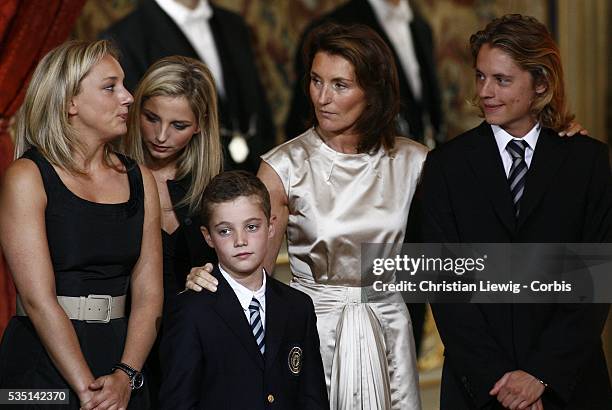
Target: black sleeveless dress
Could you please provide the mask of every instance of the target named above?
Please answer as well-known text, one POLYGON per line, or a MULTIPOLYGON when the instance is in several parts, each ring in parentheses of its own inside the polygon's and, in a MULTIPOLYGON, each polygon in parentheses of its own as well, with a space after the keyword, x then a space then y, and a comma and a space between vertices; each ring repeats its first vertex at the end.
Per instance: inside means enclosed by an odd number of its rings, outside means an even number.
MULTIPOLYGON (((45 216, 48 244, 55 274, 56 294, 64 296, 85 296, 92 294, 119 296, 127 293, 132 270, 140 255, 144 215, 144 189, 140 169, 134 161, 119 155, 120 159, 126 167, 131 196, 127 202, 118 204, 101 204, 85 200, 72 193, 63 183, 53 167, 36 149, 30 149, 22 156, 33 161, 39 167, 47 197, 45 216)), ((13 317, 6 328, 0 348, 0 388, 71 389, 53 364, 40 341, 28 317, 13 317)), ((111 373, 111 367, 120 361, 126 339, 127 327, 127 318, 113 319, 108 323, 89 323, 72 320, 83 354, 95 378, 111 373)), ((148 408, 148 395, 146 387, 132 393, 129 409, 148 408)), ((79 409, 79 400, 75 393, 70 391, 70 406, 62 408, 79 409)), ((32 405, 36 409, 48 408, 42 405, 32 405)))

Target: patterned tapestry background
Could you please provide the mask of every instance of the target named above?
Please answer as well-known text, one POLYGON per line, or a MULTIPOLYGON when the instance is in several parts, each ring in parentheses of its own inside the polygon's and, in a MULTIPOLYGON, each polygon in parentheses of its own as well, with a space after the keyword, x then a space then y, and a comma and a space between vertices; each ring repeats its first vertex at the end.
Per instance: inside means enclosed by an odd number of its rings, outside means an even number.
MULTIPOLYGON (((529 14, 547 23, 547 1, 511 0, 418 0, 413 2, 413 7, 417 7, 432 25, 436 42, 436 51, 448 136, 451 137, 472 127, 480 121, 475 112, 466 102, 473 90, 473 76, 467 44, 470 35, 494 17, 510 12, 529 14)), ((215 0, 215 4, 235 11, 243 16, 252 30, 253 40, 261 75, 280 135, 289 104, 291 85, 294 80, 292 71, 295 48, 301 33, 310 21, 345 2, 341 0, 215 0)), ((93 39, 110 24, 128 13, 136 4, 137 0, 88 0, 74 32, 75 37, 83 39, 93 39)))

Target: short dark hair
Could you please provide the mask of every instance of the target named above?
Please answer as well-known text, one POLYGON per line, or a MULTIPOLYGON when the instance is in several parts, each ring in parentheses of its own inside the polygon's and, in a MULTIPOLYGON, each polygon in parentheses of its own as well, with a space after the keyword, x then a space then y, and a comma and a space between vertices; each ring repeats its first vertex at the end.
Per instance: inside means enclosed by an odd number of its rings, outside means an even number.
POLYGON ((232 201, 240 197, 246 197, 255 196, 259 203, 268 221, 271 215, 270 195, 265 185, 254 175, 246 171, 238 170, 222 172, 214 177, 207 186, 204 191, 202 199, 201 218, 203 226, 207 227, 212 213, 213 206, 222 203, 232 201))
MULTIPOLYGON (((374 30, 364 25, 359 24, 351 25, 341 25, 332 22, 323 24, 312 30, 306 38, 302 52, 305 69, 304 88, 307 96, 309 96, 310 73, 315 56, 319 51, 342 57, 351 63, 354 69, 358 85, 363 89, 367 103, 367 107, 356 122, 356 130, 363 136, 358 146, 358 153, 368 153, 377 149, 382 145, 388 151, 394 147, 394 139, 397 134, 396 119, 400 109, 399 82, 394 57, 388 46, 374 30)), ((316 123, 312 102, 309 97, 312 123, 316 123)))
MULTIPOLYGON (((533 17, 516 14, 509 14, 493 20, 483 29, 472 35, 470 39, 470 48, 475 68, 479 50, 485 44, 489 44, 493 48, 497 48, 507 54, 515 61, 517 65, 531 74, 535 85, 542 84, 546 85, 546 91, 536 96, 532 104, 532 110, 542 125, 559 131, 565 129, 573 118, 567 107, 560 52, 552 36, 545 26, 533 17)), ((474 105, 479 105, 477 94, 473 100, 474 105)))

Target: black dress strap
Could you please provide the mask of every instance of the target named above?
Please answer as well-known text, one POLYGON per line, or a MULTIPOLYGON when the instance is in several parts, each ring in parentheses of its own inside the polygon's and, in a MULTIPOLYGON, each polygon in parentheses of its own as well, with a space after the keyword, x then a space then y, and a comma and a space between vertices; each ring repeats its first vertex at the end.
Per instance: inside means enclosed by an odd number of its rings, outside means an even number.
POLYGON ((34 162, 37 166, 41 175, 47 197, 55 192, 59 189, 58 182, 62 182, 51 164, 35 147, 31 147, 23 154, 21 158, 25 158, 34 162))
POLYGON ((144 201, 144 187, 142 175, 139 165, 131 158, 119 153, 115 153, 120 160, 124 165, 127 173, 130 186, 130 198, 128 202, 128 207, 132 209, 139 204, 144 201))

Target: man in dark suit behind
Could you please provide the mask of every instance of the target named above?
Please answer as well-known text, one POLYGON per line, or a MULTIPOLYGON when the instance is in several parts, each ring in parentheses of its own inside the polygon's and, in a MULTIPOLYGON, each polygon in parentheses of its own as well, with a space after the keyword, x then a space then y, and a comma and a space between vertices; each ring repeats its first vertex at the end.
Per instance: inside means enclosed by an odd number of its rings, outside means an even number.
POLYGON ((211 181, 203 194, 202 231, 207 242, 216 252, 220 262, 211 273, 218 281, 217 291, 197 293, 192 291, 178 295, 164 320, 164 329, 160 352, 163 378, 159 399, 161 409, 211 409, 242 410, 246 409, 321 410, 329 408, 313 303, 307 295, 267 276, 262 266, 269 239, 274 235, 274 224, 270 217, 270 201, 267 189, 257 177, 244 171, 231 171, 220 174, 211 181))
POLYGON ((213 73, 218 89, 220 126, 225 152, 225 169, 244 169, 255 173, 259 165, 259 156, 275 146, 275 128, 269 106, 259 77, 252 50, 249 30, 241 16, 203 0, 145 0, 130 14, 110 27, 102 36, 113 40, 119 47, 121 54, 121 64, 125 72, 126 87, 132 91, 149 66, 160 58, 172 55, 181 55, 205 61, 213 73))
POLYGON ((427 127, 431 126, 434 138, 440 142, 446 140, 442 128, 443 119, 440 95, 434 57, 434 44, 431 28, 419 13, 409 5, 408 0, 351 0, 311 24, 305 31, 298 45, 294 62, 295 78, 290 109, 285 125, 286 139, 294 138, 307 129, 310 106, 307 96, 304 91, 304 79, 305 75, 301 53, 304 40, 311 30, 324 22, 331 21, 341 24, 364 24, 375 30, 389 46, 393 53, 398 70, 400 89, 401 109, 398 121, 398 127, 401 134, 422 142, 427 127))
MULTIPOLYGON (((477 100, 486 122, 430 152, 424 169, 421 189, 424 235, 427 242, 500 243, 549 243, 612 242, 612 182, 607 146, 589 137, 559 138, 553 130, 565 129, 571 118, 566 109, 559 52, 546 28, 533 18, 511 15, 493 21, 470 39, 476 74, 477 100)), ((601 335, 610 305, 592 304, 433 304, 432 309, 446 351, 441 388, 441 409, 470 409, 610 409, 612 394, 601 343, 601 335)))

